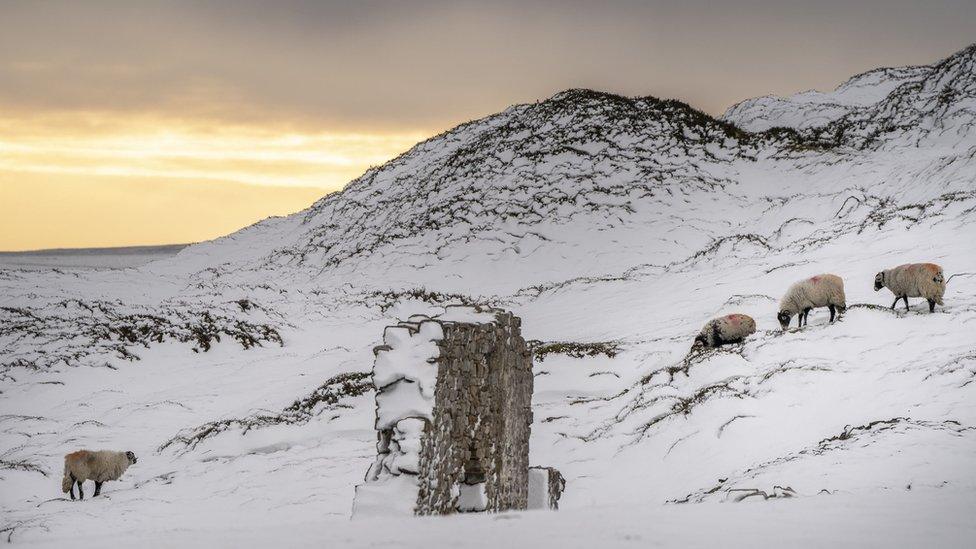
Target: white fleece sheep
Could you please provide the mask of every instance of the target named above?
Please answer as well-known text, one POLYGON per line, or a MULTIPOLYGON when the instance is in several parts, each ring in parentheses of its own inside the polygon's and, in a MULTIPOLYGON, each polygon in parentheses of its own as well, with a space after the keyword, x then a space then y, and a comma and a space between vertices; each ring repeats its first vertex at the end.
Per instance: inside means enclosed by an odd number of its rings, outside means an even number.
POLYGON ((836 313, 843 313, 846 308, 846 300, 843 281, 841 277, 831 274, 820 274, 793 284, 787 291, 781 300, 777 317, 781 326, 785 330, 788 326, 793 315, 798 315, 798 327, 808 323, 808 315, 813 308, 828 307, 830 311, 830 322, 834 321, 836 313))
POLYGON ((91 480, 95 482, 95 489, 94 496, 99 496, 102 482, 119 479, 130 465, 136 463, 137 459, 133 452, 97 451, 80 450, 66 455, 62 487, 62 492, 71 494, 71 499, 75 500, 74 489, 74 484, 77 483, 80 500, 84 498, 82 485, 85 480, 91 480))
POLYGON ((707 347, 717 347, 724 344, 739 342, 756 331, 756 325, 754 319, 747 315, 741 314, 731 314, 715 318, 707 322, 695 339, 693 346, 700 345, 707 347))
POLYGON ((908 297, 922 297, 928 301, 930 312, 934 312, 935 304, 943 305, 943 298, 946 288, 946 282, 942 269, 939 265, 931 263, 916 263, 903 265, 879 272, 875 278, 874 290, 878 291, 885 286, 896 296, 891 308, 894 309, 899 299, 904 299, 906 310, 909 310, 908 297))

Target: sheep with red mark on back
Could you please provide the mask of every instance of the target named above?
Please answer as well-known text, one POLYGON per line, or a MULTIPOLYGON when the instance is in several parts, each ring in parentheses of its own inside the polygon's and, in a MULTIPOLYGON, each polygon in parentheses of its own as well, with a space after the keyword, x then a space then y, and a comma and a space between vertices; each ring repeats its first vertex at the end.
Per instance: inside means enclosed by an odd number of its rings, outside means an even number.
POLYGON ((798 326, 802 326, 807 323, 809 313, 813 308, 826 307, 830 310, 830 322, 834 321, 837 316, 846 310, 846 299, 843 279, 837 275, 829 274, 820 274, 795 283, 789 288, 781 300, 777 319, 784 330, 789 326, 792 316, 798 315, 798 326))
POLYGON ((716 347, 726 344, 740 342, 756 331, 756 325, 754 319, 747 315, 735 313, 712 319, 707 322, 695 339, 693 346, 716 347))
POLYGON ((916 263, 912 264, 906 264, 876 273, 874 288, 877 292, 886 286, 895 295, 895 299, 891 307, 893 310, 900 299, 904 299, 906 311, 909 309, 908 297, 922 297, 928 301, 930 312, 934 312, 935 304, 944 305, 943 298, 946 288, 946 281, 941 267, 933 263, 916 263))
POLYGON ((99 451, 80 450, 66 455, 62 485, 62 492, 71 494, 71 499, 75 500, 74 485, 77 484, 80 499, 84 500, 84 494, 82 486, 85 480, 91 480, 95 482, 95 488, 94 497, 100 494, 101 487, 104 482, 119 479, 129 466, 136 463, 137 459, 133 452, 99 451))

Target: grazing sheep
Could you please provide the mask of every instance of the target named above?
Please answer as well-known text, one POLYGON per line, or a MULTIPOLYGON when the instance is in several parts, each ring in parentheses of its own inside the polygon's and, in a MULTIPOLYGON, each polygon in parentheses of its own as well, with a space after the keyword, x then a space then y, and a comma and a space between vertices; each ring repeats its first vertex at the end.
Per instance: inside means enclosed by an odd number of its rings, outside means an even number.
POLYGON ((116 480, 123 474, 130 465, 136 463, 137 459, 133 452, 97 451, 80 450, 66 455, 62 488, 62 492, 71 494, 71 499, 75 500, 74 489, 74 484, 77 483, 80 500, 84 498, 82 485, 85 480, 93 480, 95 484, 94 497, 100 494, 101 486, 105 481, 116 480))
POLYGON ((942 269, 939 265, 931 263, 916 263, 903 265, 877 273, 875 279, 874 288, 876 292, 885 286, 896 296, 891 308, 894 309, 900 299, 904 299, 906 310, 909 310, 908 297, 923 297, 928 301, 930 312, 934 312, 935 304, 943 305, 943 296, 946 289, 946 283, 942 269))
POLYGON ((846 300, 843 280, 838 276, 831 274, 821 274, 798 282, 792 285, 781 300, 777 318, 784 331, 789 325, 792 315, 798 315, 798 327, 808 323, 808 315, 813 308, 828 307, 830 312, 830 322, 835 321, 835 313, 843 313, 846 308, 846 300))
POLYGON ((756 331, 756 325, 754 319, 744 314, 730 314, 721 317, 715 318, 707 322, 695 339, 693 346, 716 347, 729 343, 735 343, 739 342, 756 331))

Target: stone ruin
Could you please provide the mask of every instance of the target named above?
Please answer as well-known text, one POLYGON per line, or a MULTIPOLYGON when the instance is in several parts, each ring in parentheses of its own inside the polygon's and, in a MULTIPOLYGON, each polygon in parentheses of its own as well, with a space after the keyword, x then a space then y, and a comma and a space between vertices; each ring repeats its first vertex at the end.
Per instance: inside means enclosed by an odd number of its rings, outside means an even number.
POLYGON ((383 345, 374 348, 373 380, 376 392, 377 457, 367 473, 364 484, 357 486, 353 512, 354 517, 377 515, 441 515, 462 512, 491 512, 532 508, 555 508, 566 482, 555 468, 529 468, 529 438, 533 418, 531 404, 533 388, 532 357, 520 332, 521 319, 507 312, 491 308, 450 306, 439 316, 416 315, 384 330, 383 345))

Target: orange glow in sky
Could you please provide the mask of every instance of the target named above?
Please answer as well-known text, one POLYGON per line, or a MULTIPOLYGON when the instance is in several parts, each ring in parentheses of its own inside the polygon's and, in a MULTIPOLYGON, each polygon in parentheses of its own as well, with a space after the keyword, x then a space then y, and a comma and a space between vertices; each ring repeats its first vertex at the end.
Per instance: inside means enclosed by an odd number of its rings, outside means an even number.
POLYGON ((420 133, 323 133, 255 126, 205 124, 173 119, 157 119, 94 113, 69 113, 29 117, 0 116, 0 250, 23 250, 58 247, 115 246, 191 242, 221 236, 271 215, 282 215, 301 210, 325 194, 340 189, 373 165, 382 164, 427 136, 420 133))

